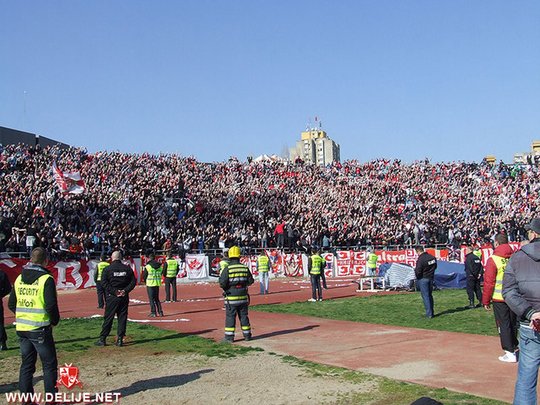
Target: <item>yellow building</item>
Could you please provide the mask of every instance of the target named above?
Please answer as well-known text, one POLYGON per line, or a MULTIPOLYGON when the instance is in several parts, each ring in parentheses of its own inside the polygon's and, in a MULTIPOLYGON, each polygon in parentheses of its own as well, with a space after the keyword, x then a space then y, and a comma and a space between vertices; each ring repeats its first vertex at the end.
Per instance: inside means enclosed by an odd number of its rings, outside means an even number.
POLYGON ((296 158, 300 157, 304 162, 324 166, 336 161, 340 162, 340 146, 327 136, 326 132, 320 128, 308 128, 307 130, 301 133, 301 139, 296 143, 296 147, 290 150, 290 159, 294 161, 296 158))

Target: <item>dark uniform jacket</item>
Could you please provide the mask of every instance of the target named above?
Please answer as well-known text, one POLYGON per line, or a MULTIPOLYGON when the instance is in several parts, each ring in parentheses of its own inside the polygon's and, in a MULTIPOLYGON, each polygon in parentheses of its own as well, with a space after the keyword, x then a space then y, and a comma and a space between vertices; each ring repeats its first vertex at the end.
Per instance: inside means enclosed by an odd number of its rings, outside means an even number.
POLYGON ((483 272, 483 267, 480 258, 473 253, 470 253, 465 256, 465 271, 466 275, 471 277, 478 278, 483 272))
MULTIPOLYGON (((57 300, 56 286, 55 283, 54 278, 49 278, 44 285, 44 296, 45 308, 50 318, 51 325, 54 326, 58 324, 60 320, 60 315, 57 300)), ((44 267, 35 264, 31 264, 25 267, 24 267, 21 273, 21 279, 24 284, 33 284, 37 279, 45 274, 50 274, 50 272, 44 267)), ((8 306, 11 311, 15 314, 17 305, 16 289, 14 288, 11 292, 9 299, 8 306)))
POLYGON ((427 252, 423 252, 423 253, 419 255, 416 265, 415 270, 415 274, 417 279, 433 279, 435 270, 436 270, 437 266, 436 258, 427 252))
POLYGON ((0 270, 0 302, 2 298, 10 293, 12 288, 11 284, 7 276, 4 272, 0 270))
POLYGON ((119 260, 114 260, 109 266, 104 269, 102 277, 102 285, 108 297, 109 296, 117 296, 117 292, 120 290, 124 290, 127 294, 132 290, 133 290, 136 284, 136 280, 132 269, 128 266, 124 264, 119 260))
POLYGON ((254 283, 254 279, 252 274, 247 267, 241 264, 238 259, 230 259, 229 264, 221 273, 219 279, 220 286, 224 291, 225 295, 232 297, 248 296, 248 287, 254 283), (234 268, 239 265, 242 266, 245 271, 240 275, 234 272, 234 268))

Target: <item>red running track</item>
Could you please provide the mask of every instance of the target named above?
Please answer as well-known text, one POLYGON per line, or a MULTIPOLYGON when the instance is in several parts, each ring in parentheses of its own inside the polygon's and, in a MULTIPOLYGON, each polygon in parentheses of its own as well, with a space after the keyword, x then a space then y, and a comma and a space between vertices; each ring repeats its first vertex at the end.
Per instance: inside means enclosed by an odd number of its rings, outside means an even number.
MULTIPOLYGON (((498 338, 467 334, 380 325, 283 314, 277 314, 249 311, 254 340, 244 343, 237 324, 237 343, 260 347, 266 350, 282 354, 287 354, 310 361, 362 371, 395 379, 511 402, 517 370, 517 364, 501 363, 497 358, 502 352, 498 338)), ((138 322, 146 322, 162 328, 188 334, 193 334, 219 341, 223 338, 224 315, 221 291, 216 283, 179 285, 179 302, 163 304, 165 317, 149 318, 149 307, 145 287, 140 285, 130 295, 129 319, 138 322)), ((307 300, 310 296, 309 280, 270 280, 270 295, 258 295, 258 282, 251 287, 251 304, 287 303, 307 300)), ((86 317, 103 314, 98 308, 95 289, 59 292, 60 305, 63 318, 86 317)), ((349 280, 329 280, 329 289, 324 291, 325 299, 331 299, 356 296, 356 285, 349 280)), ((5 322, 13 322, 13 317, 8 316, 5 322)), ((164 300, 164 292, 162 288, 161 293, 164 300)))

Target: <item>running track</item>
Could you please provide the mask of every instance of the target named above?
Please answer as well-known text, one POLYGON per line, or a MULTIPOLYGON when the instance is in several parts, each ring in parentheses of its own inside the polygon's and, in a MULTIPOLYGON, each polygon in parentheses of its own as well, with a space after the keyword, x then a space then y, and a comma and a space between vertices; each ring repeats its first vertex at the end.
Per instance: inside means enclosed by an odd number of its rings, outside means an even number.
MULTIPOLYGON (((342 321, 283 314, 275 314, 249 311, 254 340, 244 343, 237 324, 236 344, 247 344, 280 354, 288 354, 305 360, 367 372, 400 380, 511 402, 518 365, 502 363, 497 358, 501 353, 499 338, 493 337, 342 321)), ((131 302, 129 313, 129 320, 149 323, 162 328, 188 334, 194 334, 219 341, 223 338, 224 315, 221 291, 216 283, 179 285, 179 302, 162 304, 166 317, 148 318, 149 308, 145 287, 139 285, 130 295, 131 302)), ((304 280, 270 281, 271 295, 258 295, 258 282, 251 287, 251 304, 289 303, 296 301, 304 301, 310 297, 309 282, 304 280)), ((95 307, 97 302, 95 289, 58 292, 62 318, 85 317, 103 313, 95 307)), ((356 296, 356 285, 347 280, 329 280, 329 289, 324 292, 326 299, 356 296)), ((14 321, 11 313, 6 310, 6 323, 14 321)), ((163 301, 164 295, 163 288, 160 292, 163 301)))

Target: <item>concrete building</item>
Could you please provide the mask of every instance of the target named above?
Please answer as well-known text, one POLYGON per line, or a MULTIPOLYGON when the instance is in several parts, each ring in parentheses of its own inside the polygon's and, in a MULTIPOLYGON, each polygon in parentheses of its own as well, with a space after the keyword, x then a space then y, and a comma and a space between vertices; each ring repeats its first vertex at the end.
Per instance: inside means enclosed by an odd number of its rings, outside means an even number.
POLYGON ((537 140, 532 142, 531 147, 531 152, 518 153, 514 154, 514 163, 533 164, 537 164, 540 160, 540 141, 537 140))
POLYGON ((301 139, 296 143, 296 147, 290 150, 290 159, 293 161, 299 157, 306 163, 316 164, 321 166, 325 166, 334 162, 340 162, 340 147, 338 144, 328 137, 326 132, 320 128, 311 128, 301 133, 301 139))

